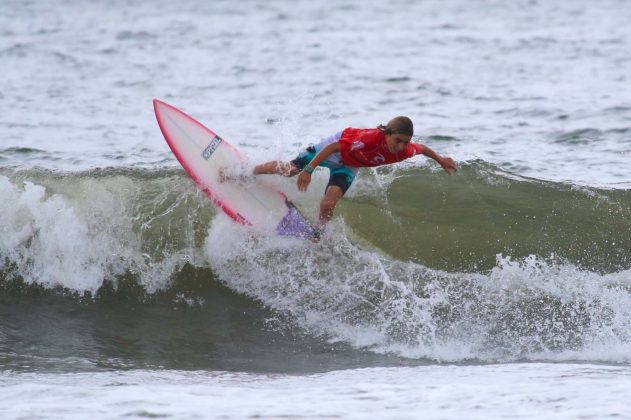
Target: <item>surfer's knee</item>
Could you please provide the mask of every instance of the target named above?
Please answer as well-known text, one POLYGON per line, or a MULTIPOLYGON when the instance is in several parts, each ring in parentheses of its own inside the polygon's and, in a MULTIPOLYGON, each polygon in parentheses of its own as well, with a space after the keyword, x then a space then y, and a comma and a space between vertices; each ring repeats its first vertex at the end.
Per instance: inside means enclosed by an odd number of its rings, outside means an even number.
POLYGON ((276 166, 275 168, 277 173, 283 176, 290 177, 294 175, 298 172, 297 168, 290 162, 288 162, 276 161, 276 166))
POLYGON ((274 161, 269 163, 271 165, 270 172, 266 173, 272 173, 281 175, 287 177, 291 177, 295 175, 301 171, 293 162, 274 161))
POLYGON ((297 175, 301 170, 292 162, 288 162, 287 164, 289 168, 286 175, 284 176, 291 177, 297 175))
POLYGON ((271 161, 256 166, 253 171, 254 175, 269 174, 277 174, 285 176, 291 176, 291 173, 293 166, 290 162, 275 161, 271 161))

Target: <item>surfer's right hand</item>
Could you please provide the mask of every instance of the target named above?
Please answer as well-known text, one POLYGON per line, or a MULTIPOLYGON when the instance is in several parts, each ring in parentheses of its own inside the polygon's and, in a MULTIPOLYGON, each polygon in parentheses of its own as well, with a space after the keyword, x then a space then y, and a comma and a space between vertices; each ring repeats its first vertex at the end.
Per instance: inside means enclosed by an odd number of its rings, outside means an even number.
POLYGON ((305 171, 301 171, 297 178, 297 184, 298 190, 303 192, 306 191, 309 184, 311 180, 311 174, 305 171))

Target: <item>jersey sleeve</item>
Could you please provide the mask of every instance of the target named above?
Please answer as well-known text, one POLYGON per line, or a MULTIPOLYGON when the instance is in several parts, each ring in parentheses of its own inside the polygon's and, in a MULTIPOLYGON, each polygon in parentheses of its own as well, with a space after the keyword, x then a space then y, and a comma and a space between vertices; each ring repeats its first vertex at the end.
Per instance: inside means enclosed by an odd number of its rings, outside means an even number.
POLYGON ((407 148, 407 159, 416 155, 422 154, 424 149, 423 145, 416 143, 410 142, 409 145, 410 147, 407 148))

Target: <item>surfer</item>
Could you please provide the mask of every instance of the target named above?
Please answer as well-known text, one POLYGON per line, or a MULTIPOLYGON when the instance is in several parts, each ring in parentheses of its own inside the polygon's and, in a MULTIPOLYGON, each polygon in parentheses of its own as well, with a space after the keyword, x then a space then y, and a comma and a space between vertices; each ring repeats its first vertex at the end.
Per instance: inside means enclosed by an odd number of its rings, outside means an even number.
POLYGON ((290 177, 298 174, 297 186, 300 191, 307 191, 313 171, 319 166, 327 167, 330 171, 330 177, 320 206, 319 221, 319 232, 332 217, 334 209, 337 203, 350 187, 360 167, 372 167, 395 163, 422 154, 433 159, 451 176, 458 168, 453 159, 440 155, 427 146, 412 142, 413 130, 413 123, 408 117, 398 116, 389 121, 387 125, 380 125, 376 128, 362 129, 349 127, 325 139, 320 143, 308 147, 290 162, 272 161, 254 167, 253 175, 270 174, 278 174, 290 177))

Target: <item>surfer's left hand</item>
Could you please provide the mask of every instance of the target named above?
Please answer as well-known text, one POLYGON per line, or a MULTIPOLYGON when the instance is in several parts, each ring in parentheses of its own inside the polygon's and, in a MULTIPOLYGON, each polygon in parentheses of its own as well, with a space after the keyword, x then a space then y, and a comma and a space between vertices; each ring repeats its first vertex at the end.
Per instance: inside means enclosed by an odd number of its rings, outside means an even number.
POLYGON ((303 192, 306 191, 309 184, 311 180, 311 174, 305 171, 301 171, 297 178, 297 184, 298 190, 303 192))
POLYGON ((452 175, 456 172, 458 168, 457 165, 453 159, 448 157, 442 157, 439 161, 439 163, 444 170, 451 176, 452 175))

